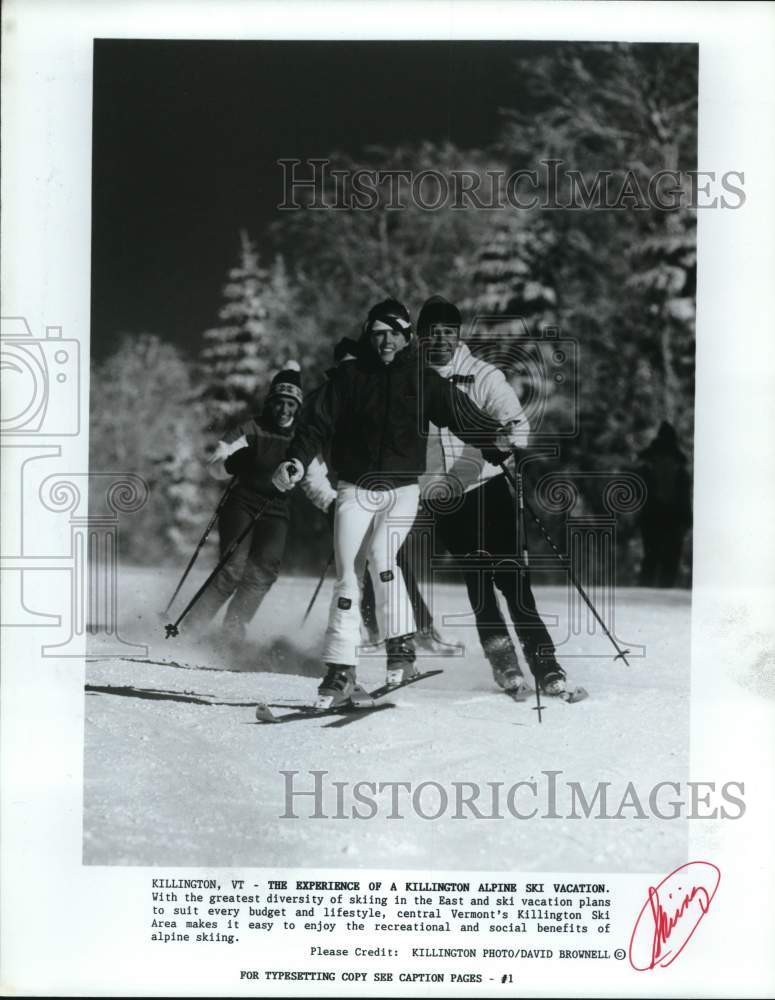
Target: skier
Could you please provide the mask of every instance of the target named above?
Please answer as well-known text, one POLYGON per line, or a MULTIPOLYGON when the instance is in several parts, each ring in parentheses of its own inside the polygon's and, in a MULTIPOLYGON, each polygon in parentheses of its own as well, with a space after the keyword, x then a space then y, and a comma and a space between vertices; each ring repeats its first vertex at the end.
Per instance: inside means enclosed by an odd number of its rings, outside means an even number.
MULTIPOLYGON (((405 543, 398 552, 397 561, 402 573, 413 611, 417 628, 415 639, 416 648, 424 652, 450 656, 462 652, 462 645, 452 641, 441 635, 433 619, 432 614, 423 597, 415 575, 411 550, 405 543)), ((376 612, 376 600, 370 574, 367 568, 359 577, 362 581, 360 608, 361 616, 368 645, 377 646, 381 640, 376 612)), ((334 360, 337 365, 357 359, 358 344, 350 338, 344 337, 336 345, 334 351, 334 360)), ((334 369, 326 373, 328 378, 334 369)))
MULTIPOLYGON (((192 624, 202 632, 225 602, 229 601, 223 623, 222 638, 228 643, 242 642, 248 625, 278 576, 285 548, 289 517, 288 499, 272 487, 272 473, 285 454, 303 398, 299 364, 291 360, 273 379, 261 414, 229 431, 218 444, 209 462, 209 471, 217 480, 236 476, 236 484, 220 513, 218 521, 220 550, 222 555, 267 498, 272 498, 249 535, 215 579, 191 614, 192 624)), ((328 509, 336 495, 327 478, 325 464, 313 457, 301 485, 308 498, 322 510, 328 509)))
POLYGON ((439 426, 451 426, 471 445, 508 448, 511 437, 431 368, 420 366, 409 313, 403 304, 389 298, 370 309, 359 343, 357 360, 340 365, 303 411, 285 460, 277 469, 273 481, 278 490, 290 490, 304 474, 312 458, 331 440, 332 465, 339 475, 334 534, 337 576, 322 655, 328 670, 319 687, 317 708, 324 709, 348 702, 354 688, 359 640, 359 566, 365 550, 375 591, 380 637, 386 640, 388 684, 394 685, 416 674, 414 642, 415 622, 402 574, 397 569, 396 554, 415 520, 419 497, 418 478, 424 468, 427 427, 431 419, 439 426))
POLYGON ((640 586, 675 587, 684 538, 691 521, 690 481, 686 457, 679 445, 674 427, 668 421, 663 421, 656 436, 640 455, 641 464, 638 471, 647 486, 647 499, 641 514, 640 523, 644 554, 640 577, 640 586))
MULTIPOLYGON (((430 611, 425 602, 415 577, 411 559, 405 545, 398 552, 397 561, 402 573, 418 628, 415 637, 415 646, 425 652, 438 653, 442 655, 454 655, 461 649, 460 645, 447 640, 439 634, 430 611)), ((362 583, 360 608, 365 644, 375 646, 380 643, 380 634, 376 611, 376 599, 368 567, 358 576, 362 583)), ((334 348, 335 366, 325 373, 329 379, 338 366, 356 360, 359 348, 357 342, 348 337, 343 337, 334 348)), ((363 552, 362 557, 365 562, 367 552, 363 552)), ((334 504, 329 511, 334 513, 334 504)))
MULTIPOLYGON (((548 632, 537 611, 527 569, 515 569, 517 546, 514 500, 502 471, 449 430, 431 425, 427 448, 426 473, 419 481, 425 507, 432 513, 440 541, 456 557, 476 556, 477 567, 463 572, 481 643, 497 684, 509 692, 527 688, 507 626, 496 599, 495 586, 504 595, 525 659, 545 695, 562 695, 566 690, 566 674, 555 658, 555 649, 548 632), (450 490, 460 497, 460 503, 452 506, 449 501, 450 490), (492 557, 490 565, 480 569, 482 557, 492 557), (435 495, 446 498, 443 503, 434 502, 435 495)), ((433 296, 424 304, 418 318, 418 335, 424 356, 439 375, 452 381, 491 418, 512 428, 512 443, 517 447, 528 446, 529 423, 516 394, 498 368, 475 357, 460 338, 461 315, 456 306, 439 296, 433 296)))

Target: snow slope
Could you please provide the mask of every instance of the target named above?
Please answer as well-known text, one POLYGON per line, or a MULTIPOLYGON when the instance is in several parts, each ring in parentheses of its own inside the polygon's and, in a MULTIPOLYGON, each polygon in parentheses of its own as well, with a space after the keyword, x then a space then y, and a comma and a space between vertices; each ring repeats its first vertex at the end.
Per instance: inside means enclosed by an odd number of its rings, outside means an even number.
MULTIPOLYGON (((304 578, 280 580, 258 614, 242 656, 224 661, 210 645, 165 638, 158 615, 174 585, 174 573, 121 569, 121 635, 126 641, 147 643, 150 659, 174 658, 181 666, 150 664, 112 657, 87 663, 84 808, 84 861, 93 865, 389 867, 412 869, 634 871, 669 870, 686 858, 686 820, 661 821, 649 813, 648 792, 657 781, 686 781, 688 760, 690 599, 688 592, 633 590, 616 593, 616 633, 626 645, 643 647, 628 667, 613 662, 606 638, 598 633, 571 635, 558 651, 572 681, 588 687, 590 699, 574 705, 550 701, 540 725, 532 701, 516 705, 496 690, 470 621, 446 622, 448 633, 467 642, 465 657, 422 658, 422 669, 443 668, 445 673, 385 698, 394 706, 343 724, 327 716, 271 726, 256 721, 253 707, 259 699, 291 708, 313 701, 320 668, 316 653, 324 627, 330 580, 303 630, 299 623, 315 582, 304 578), (353 782, 440 782, 451 800, 438 820, 417 816, 406 796, 399 799, 402 818, 391 818, 390 788, 375 796, 379 814, 368 820, 351 818, 353 782), (598 782, 609 782, 609 812, 616 813, 628 782, 632 781, 649 818, 634 818, 634 807, 622 811, 623 819, 570 817, 568 781, 579 781, 590 799, 598 782), (503 783, 499 819, 454 818, 454 782, 503 783), (324 817, 312 817, 312 798, 294 799, 297 818, 284 818, 286 784, 282 771, 297 771, 296 789, 312 790, 312 771, 325 771, 324 817), (505 792, 514 782, 537 780, 538 800, 523 788, 515 802, 522 812, 540 808, 534 819, 515 819, 506 808, 505 792), (556 810, 562 818, 547 818, 546 771, 560 771, 556 810), (350 783, 342 798, 347 818, 338 818, 334 781, 350 783), (234 703, 204 705, 195 699, 234 703)), ((564 588, 535 588, 540 611, 560 622, 550 630, 559 646, 569 615, 564 588)), ((462 586, 437 586, 435 616, 460 614, 465 605, 462 586)), ((368 688, 383 683, 384 660, 382 652, 364 659, 358 676, 368 688)), ((434 814, 440 794, 431 788, 422 792, 422 811, 434 814)), ((492 812, 490 786, 479 806, 484 815, 492 812)), ((98 658, 104 645, 96 637, 91 653, 98 658)))

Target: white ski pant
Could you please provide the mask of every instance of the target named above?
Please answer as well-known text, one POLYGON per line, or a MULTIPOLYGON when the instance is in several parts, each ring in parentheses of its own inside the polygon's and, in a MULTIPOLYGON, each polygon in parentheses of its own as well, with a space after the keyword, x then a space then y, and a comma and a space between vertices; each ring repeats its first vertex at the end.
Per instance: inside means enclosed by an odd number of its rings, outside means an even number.
POLYGON ((366 490, 347 482, 340 482, 337 495, 334 529, 334 546, 337 578, 331 603, 323 653, 324 662, 355 666, 358 660, 357 650, 360 645, 360 595, 365 563, 368 562, 376 599, 376 613, 381 639, 414 633, 416 627, 411 604, 396 557, 416 517, 420 489, 414 484, 387 490, 366 490))

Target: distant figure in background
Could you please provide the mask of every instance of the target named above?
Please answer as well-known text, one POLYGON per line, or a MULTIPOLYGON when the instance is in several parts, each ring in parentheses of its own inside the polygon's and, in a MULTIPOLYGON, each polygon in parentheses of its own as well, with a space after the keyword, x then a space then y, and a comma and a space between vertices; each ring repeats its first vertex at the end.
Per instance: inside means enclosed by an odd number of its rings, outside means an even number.
POLYGON ((641 586, 669 588, 675 586, 685 534, 691 524, 691 486, 686 456, 679 446, 675 430, 671 423, 663 421, 655 438, 639 456, 640 464, 637 470, 647 485, 647 499, 641 515, 641 529, 644 553, 640 577, 641 586))

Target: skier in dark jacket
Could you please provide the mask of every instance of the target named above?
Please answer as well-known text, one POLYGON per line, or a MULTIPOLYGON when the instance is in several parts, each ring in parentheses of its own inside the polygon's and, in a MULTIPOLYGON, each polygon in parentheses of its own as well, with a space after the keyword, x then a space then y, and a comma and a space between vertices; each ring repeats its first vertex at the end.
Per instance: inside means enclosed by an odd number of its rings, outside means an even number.
MULTIPOLYGON (((415 642, 423 651, 444 655, 455 655, 462 652, 463 646, 448 641, 439 634, 431 613, 420 591, 409 556, 404 545, 399 552, 397 558, 411 602, 418 630, 415 637, 415 642)), ((360 607, 362 621, 370 645, 378 645, 380 641, 379 625, 377 620, 374 590, 370 574, 367 568, 362 575, 362 591, 360 607)), ((334 359, 337 365, 356 360, 359 352, 358 342, 345 336, 336 345, 334 351, 334 359)), ((331 368, 326 374, 330 377, 335 368, 331 368)))
MULTIPOLYGON (((268 499, 268 503, 251 532, 213 582, 191 614, 192 624, 203 631, 225 602, 229 601, 223 624, 223 638, 230 643, 244 640, 246 628, 278 576, 285 548, 289 518, 288 499, 277 493, 272 484, 272 473, 284 456, 293 432, 298 411, 303 400, 299 367, 296 362, 290 362, 273 380, 261 415, 230 430, 218 444, 209 464, 210 474, 219 479, 237 478, 235 484, 218 518, 220 551, 224 552, 268 499)), ((327 478, 325 464, 313 458, 301 486, 309 499, 323 511, 334 501, 335 493, 327 478)))
POLYGON ((676 432, 669 422, 663 421, 656 436, 640 455, 639 473, 646 483, 647 497, 640 520, 644 554, 640 578, 641 586, 674 587, 676 580, 684 538, 691 522, 691 486, 686 457, 678 444, 676 432))
POLYGON ((426 438, 430 421, 439 426, 451 426, 461 438, 478 447, 507 449, 508 435, 450 383, 419 363, 408 310, 391 298, 373 307, 367 316, 355 361, 340 366, 304 409, 285 461, 279 466, 273 480, 278 489, 288 490, 304 475, 312 458, 331 440, 332 465, 339 477, 334 535, 337 575, 323 652, 328 671, 318 690, 320 709, 347 702, 354 688, 360 630, 358 570, 366 553, 375 593, 380 636, 386 639, 389 685, 398 683, 414 674, 414 615, 395 556, 415 520, 419 496, 418 479, 425 467, 426 438))

